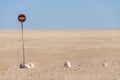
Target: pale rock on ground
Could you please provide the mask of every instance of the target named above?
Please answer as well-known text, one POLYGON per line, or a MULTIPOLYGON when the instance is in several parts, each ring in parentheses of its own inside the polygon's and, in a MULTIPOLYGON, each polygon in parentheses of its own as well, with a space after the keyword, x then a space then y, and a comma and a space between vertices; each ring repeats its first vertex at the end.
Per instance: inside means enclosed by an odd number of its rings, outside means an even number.
POLYGON ((64 67, 71 68, 71 62, 67 61, 65 61, 64 66, 64 67))

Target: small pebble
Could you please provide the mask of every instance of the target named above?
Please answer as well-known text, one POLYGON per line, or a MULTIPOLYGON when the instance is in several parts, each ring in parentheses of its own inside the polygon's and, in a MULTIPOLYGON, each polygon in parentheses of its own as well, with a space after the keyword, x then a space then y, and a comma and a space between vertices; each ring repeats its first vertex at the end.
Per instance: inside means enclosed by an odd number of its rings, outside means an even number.
POLYGON ((64 64, 64 67, 71 68, 71 63, 68 61, 67 60, 64 64))
POLYGON ((104 67, 108 67, 108 63, 106 62, 104 63, 103 64, 104 67))

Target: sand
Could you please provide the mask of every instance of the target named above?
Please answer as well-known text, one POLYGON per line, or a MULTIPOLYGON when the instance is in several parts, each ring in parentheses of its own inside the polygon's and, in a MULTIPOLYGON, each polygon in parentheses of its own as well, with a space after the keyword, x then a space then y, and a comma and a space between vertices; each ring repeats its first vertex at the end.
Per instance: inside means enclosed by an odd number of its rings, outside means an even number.
POLYGON ((21 69, 20 70, 19 65, 22 61, 22 49, 21 34, 21 30, 0 30, 0 80, 120 80, 120 30, 118 29, 79 29, 77 30, 73 29, 66 30, 68 29, 61 30, 63 29, 60 30, 24 30, 25 50, 26 59, 26 63, 31 62, 35 64, 35 68, 29 69, 21 69), (70 61, 72 66, 71 68, 65 68, 64 66, 64 62, 66 61, 70 61))

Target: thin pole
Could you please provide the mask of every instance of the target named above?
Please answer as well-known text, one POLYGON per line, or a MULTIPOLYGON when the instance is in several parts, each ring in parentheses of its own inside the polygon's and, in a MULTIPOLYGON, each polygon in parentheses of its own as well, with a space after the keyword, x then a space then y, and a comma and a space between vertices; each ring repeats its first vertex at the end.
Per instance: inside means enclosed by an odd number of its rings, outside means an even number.
POLYGON ((21 22, 21 26, 22 34, 22 42, 23 54, 23 64, 25 64, 25 53, 24 44, 23 31, 23 22, 21 22))

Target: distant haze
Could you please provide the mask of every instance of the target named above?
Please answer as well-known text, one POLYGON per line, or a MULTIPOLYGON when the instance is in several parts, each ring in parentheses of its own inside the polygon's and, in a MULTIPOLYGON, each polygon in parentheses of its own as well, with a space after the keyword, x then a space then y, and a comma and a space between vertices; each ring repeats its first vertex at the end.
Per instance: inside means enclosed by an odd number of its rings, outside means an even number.
POLYGON ((17 17, 20 13, 24 13, 27 17, 27 19, 24 25, 24 27, 29 28, 120 28, 120 0, 1 0, 0 3, 0 28, 20 28, 20 24, 17 19, 17 17))

